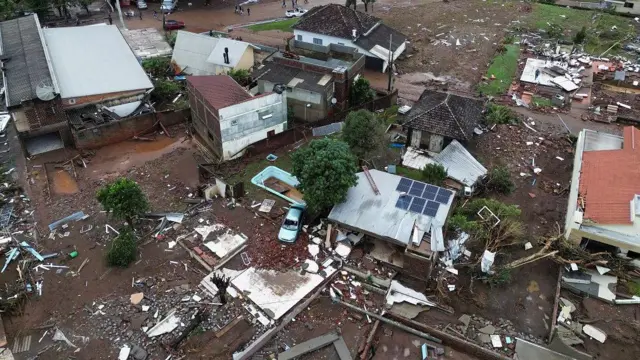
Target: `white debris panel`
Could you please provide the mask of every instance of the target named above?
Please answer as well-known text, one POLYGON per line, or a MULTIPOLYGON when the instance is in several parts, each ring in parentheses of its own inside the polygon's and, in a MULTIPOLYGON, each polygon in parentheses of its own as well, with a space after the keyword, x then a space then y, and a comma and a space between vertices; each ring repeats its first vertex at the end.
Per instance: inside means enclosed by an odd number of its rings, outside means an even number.
POLYGON ((411 304, 416 305, 436 306, 436 304, 428 300, 425 295, 407 287, 401 284, 397 281, 393 280, 390 285, 389 290, 386 297, 386 301, 388 305, 392 305, 396 303, 406 302, 411 304))

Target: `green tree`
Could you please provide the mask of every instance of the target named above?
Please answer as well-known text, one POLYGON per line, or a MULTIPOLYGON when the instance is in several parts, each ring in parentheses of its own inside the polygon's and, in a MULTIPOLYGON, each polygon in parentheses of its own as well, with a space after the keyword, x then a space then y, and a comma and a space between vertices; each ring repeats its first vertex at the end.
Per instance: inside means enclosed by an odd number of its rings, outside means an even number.
POLYGON ((350 92, 350 99, 349 97, 350 106, 356 106, 374 100, 375 96, 375 92, 371 89, 369 81, 361 77, 351 85, 350 92))
POLYGON ((435 163, 431 163, 426 165, 421 171, 422 178, 424 182, 435 185, 440 186, 444 183, 448 175, 446 170, 443 165, 435 163))
POLYGON ((577 32, 573 40, 575 44, 581 44, 586 40, 587 34, 587 30, 585 26, 583 26, 579 32, 577 32))
POLYGON ((515 184, 512 180, 509 171, 505 166, 499 166, 492 169, 488 175, 486 181, 485 186, 488 190, 493 191, 507 195, 511 193, 515 190, 515 184))
POLYGON ((154 88, 151 94, 156 100, 161 101, 165 101, 170 100, 178 94, 183 89, 177 82, 165 79, 166 78, 157 78, 154 82, 154 88))
POLYGON ((251 78, 249 71, 246 69, 231 69, 228 73, 228 75, 234 79, 237 83, 244 87, 245 86, 249 85, 251 78))
POLYGON ((485 118, 487 123, 490 125, 497 124, 511 124, 517 122, 517 116, 515 112, 508 107, 500 105, 494 104, 489 104, 485 118))
MULTIPOLYGON (((376 0, 361 0, 362 4, 363 2, 365 7, 365 12, 368 12, 368 4, 371 4, 371 8, 373 12, 373 4, 374 4, 376 0)), ((354 8, 355 10, 355 5, 354 8)))
POLYGON ((373 152, 381 147, 384 142, 385 127, 379 118, 374 114, 366 110, 358 110, 348 114, 345 121, 345 125, 342 131, 342 138, 349 146, 352 152, 360 159, 365 159, 373 152))
POLYGON ((126 220, 129 226, 133 228, 133 219, 149 210, 149 205, 145 195, 135 181, 125 178, 120 178, 115 181, 102 187, 97 193, 97 199, 105 210, 117 219, 126 220))
POLYGON ((142 60, 142 66, 145 71, 151 74, 152 77, 165 77, 169 73, 171 66, 171 59, 167 57, 157 57, 153 58, 142 60))
POLYGON ((346 143, 334 139, 327 138, 311 141, 308 146, 302 148, 292 154, 293 169, 292 173, 300 182, 299 188, 303 192, 305 201, 309 209, 313 212, 319 212, 345 200, 348 189, 357 183, 356 168, 356 160, 346 143))
POLYGON ((107 262, 109 266, 126 267, 136 259, 137 255, 137 244, 134 236, 132 232, 129 228, 124 228, 120 230, 120 234, 113 240, 107 254, 107 262))
POLYGON ((354 10, 356 10, 357 0, 346 0, 345 5, 345 7, 349 8, 353 5, 354 10))

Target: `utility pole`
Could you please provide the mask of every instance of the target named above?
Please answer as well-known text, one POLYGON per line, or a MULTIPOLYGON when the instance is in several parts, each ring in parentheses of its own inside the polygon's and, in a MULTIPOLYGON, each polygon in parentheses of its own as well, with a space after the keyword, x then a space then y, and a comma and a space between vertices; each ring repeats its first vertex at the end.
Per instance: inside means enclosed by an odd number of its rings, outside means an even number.
POLYGON ((388 66, 388 73, 389 71, 388 80, 388 91, 391 92, 392 88, 392 66, 393 62, 392 41, 392 34, 390 34, 389 46, 388 51, 389 51, 388 66))
POLYGON ((120 4, 120 0, 116 0, 115 2, 117 10, 118 10, 119 18, 121 23, 124 30, 127 30, 127 28, 124 21, 122 12, 120 4))

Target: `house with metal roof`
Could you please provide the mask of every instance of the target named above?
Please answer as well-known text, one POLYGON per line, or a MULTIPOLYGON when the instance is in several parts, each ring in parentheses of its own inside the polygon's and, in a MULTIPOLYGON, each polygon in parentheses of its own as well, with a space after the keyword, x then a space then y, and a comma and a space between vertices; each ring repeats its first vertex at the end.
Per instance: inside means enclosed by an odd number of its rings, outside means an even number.
POLYGON ((577 141, 570 192, 565 223, 565 237, 575 243, 585 245, 592 241, 618 248, 622 254, 627 254, 629 250, 640 254, 640 170, 640 130, 628 125, 623 131, 623 136, 619 136, 585 129, 581 131, 577 141))
POLYGON ((292 27, 294 31, 294 37, 297 42, 304 42, 322 46, 332 44, 354 47, 360 52, 366 55, 366 67, 378 71, 386 72, 391 57, 393 62, 405 51, 407 37, 398 31, 382 23, 382 20, 367 13, 362 12, 337 4, 329 4, 322 6, 318 6, 311 9, 292 27))
POLYGON ((177 68, 178 72, 194 76, 226 74, 231 70, 240 70, 238 69, 250 70, 254 65, 254 49, 258 48, 250 43, 219 37, 221 38, 179 30, 177 36, 172 57, 172 61, 177 68))
POLYGON ((285 131, 287 124, 287 98, 281 91, 267 92, 256 96, 252 95, 227 75, 213 75, 209 76, 187 76, 187 88, 194 128, 199 138, 211 152, 214 156, 221 160, 230 160, 243 155, 246 149, 252 144, 285 131))
POLYGON ((464 143, 472 138, 474 129, 483 117, 484 101, 470 97, 444 92, 425 90, 418 101, 404 117, 403 127, 408 130, 407 145, 417 148, 425 148, 432 152, 439 152, 454 139, 464 143))
POLYGON ((421 278, 428 278, 428 269, 434 258, 434 254, 445 250, 444 237, 444 227, 451 210, 455 195, 451 190, 377 170, 367 170, 356 174, 358 178, 357 184, 348 190, 345 201, 334 206, 327 218, 343 231, 364 234, 379 250, 372 250, 373 257, 408 271, 421 278), (385 259, 385 252, 392 253, 385 259))

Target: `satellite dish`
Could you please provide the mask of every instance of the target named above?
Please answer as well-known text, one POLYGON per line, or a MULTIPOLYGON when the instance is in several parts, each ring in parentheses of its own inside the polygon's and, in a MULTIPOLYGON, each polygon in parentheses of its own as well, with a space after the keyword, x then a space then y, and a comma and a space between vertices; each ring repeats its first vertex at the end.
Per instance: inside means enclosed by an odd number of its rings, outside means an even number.
POLYGON ((53 86, 50 82, 42 80, 37 86, 36 89, 36 95, 40 100, 47 101, 54 99, 56 95, 55 90, 53 86))

